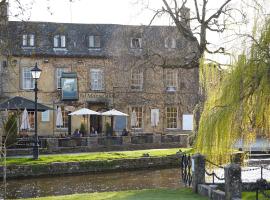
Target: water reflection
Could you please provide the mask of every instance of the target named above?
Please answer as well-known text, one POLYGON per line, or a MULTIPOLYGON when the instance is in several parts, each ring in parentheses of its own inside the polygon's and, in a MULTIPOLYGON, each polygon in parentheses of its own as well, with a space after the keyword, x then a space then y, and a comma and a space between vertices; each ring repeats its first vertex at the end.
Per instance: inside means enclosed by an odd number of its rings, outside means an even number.
MULTIPOLYGON (((110 173, 86 174, 82 175, 70 176, 53 177, 39 178, 23 179, 15 180, 8 180, 7 189, 7 198, 24 198, 46 196, 55 195, 59 195, 90 192, 111 191, 122 190, 139 189, 162 188, 178 188, 183 186, 180 182, 180 169, 163 169, 161 170, 146 170, 110 173)), ((3 194, 3 191, 0 192, 3 194)))

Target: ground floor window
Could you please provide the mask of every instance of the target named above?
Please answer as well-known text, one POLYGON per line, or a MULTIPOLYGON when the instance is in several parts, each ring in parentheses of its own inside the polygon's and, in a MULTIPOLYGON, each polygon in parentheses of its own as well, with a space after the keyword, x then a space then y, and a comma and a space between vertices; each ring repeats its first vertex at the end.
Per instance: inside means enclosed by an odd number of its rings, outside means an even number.
POLYGON ((177 128, 177 108, 175 107, 167 107, 166 110, 166 128, 177 128))
POLYGON ((35 123, 35 112, 33 111, 28 111, 28 115, 29 119, 30 129, 34 129, 35 123))
POLYGON ((132 110, 131 117, 132 122, 131 123, 133 128, 142 128, 142 124, 143 116, 142 107, 132 107, 131 112, 132 110), (136 118, 135 120, 132 118, 136 118))

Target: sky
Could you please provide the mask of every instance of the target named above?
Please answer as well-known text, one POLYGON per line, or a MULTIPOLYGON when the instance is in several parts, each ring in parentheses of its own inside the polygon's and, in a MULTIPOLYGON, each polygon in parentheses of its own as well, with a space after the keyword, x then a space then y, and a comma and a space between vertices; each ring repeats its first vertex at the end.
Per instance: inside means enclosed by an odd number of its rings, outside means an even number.
MULTIPOLYGON (((147 6, 148 0, 79 0, 72 0, 72 2, 69 0, 21 0, 23 7, 27 10, 24 12, 24 16, 16 17, 10 17, 11 20, 18 20, 22 19, 25 20, 29 19, 32 21, 48 21, 55 22, 78 23, 95 23, 116 24, 139 25, 143 24, 148 25, 153 15, 153 12, 147 9, 143 9, 147 6)), ((162 0, 151 1, 151 8, 160 8, 162 4, 162 0)), ((14 6, 18 7, 16 3, 13 2, 16 0, 10 0, 11 5, 11 15, 15 15, 16 13, 14 6)), ((154 22, 157 24, 168 24, 168 20, 164 19, 154 22)))

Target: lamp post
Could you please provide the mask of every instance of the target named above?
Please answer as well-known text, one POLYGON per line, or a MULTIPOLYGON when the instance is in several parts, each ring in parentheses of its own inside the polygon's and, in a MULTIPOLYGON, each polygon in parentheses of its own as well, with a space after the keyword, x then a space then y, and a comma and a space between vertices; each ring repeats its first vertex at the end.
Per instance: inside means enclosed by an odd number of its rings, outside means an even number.
POLYGON ((42 70, 38 68, 37 63, 36 63, 34 67, 31 71, 32 77, 35 81, 35 85, 34 89, 35 95, 35 128, 34 126, 35 130, 34 140, 33 153, 33 159, 38 159, 39 155, 39 149, 37 129, 37 98, 38 100, 37 95, 38 90, 37 85, 37 81, 40 77, 41 72, 42 70))

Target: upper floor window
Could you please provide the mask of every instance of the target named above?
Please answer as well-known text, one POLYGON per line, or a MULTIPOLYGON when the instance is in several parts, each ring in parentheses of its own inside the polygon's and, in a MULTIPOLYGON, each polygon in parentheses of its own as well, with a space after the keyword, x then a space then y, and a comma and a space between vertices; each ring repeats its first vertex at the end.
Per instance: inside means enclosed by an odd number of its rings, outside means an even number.
POLYGON ((90 87, 92 91, 93 90, 99 91, 104 89, 104 74, 102 69, 91 69, 90 72, 90 77, 91 83, 90 87))
POLYGON ((68 68, 56 68, 56 85, 57 89, 61 89, 62 88, 61 81, 62 73, 69 71, 66 69, 68 68))
POLYGON ((23 34, 22 39, 22 46, 25 47, 34 47, 35 43, 35 35, 33 34, 23 34))
POLYGON ((90 35, 89 38, 89 48, 100 48, 101 46, 101 37, 97 35, 90 35))
POLYGON ((166 91, 170 91, 173 92, 177 90, 177 71, 173 69, 165 69, 165 73, 164 77, 165 79, 165 83, 166 91))
POLYGON ((22 89, 34 89, 34 79, 32 77, 31 68, 23 68, 22 71, 22 89))
POLYGON ((175 107, 167 107, 166 110, 166 128, 177 128, 177 108, 175 107))
POLYGON ((166 37, 164 43, 165 41, 165 48, 170 49, 175 49, 176 47, 176 42, 175 38, 171 37, 166 37))
POLYGON ((141 69, 133 69, 131 73, 131 89, 140 90, 142 90, 143 86, 143 70, 141 69))
POLYGON ((66 39, 65 35, 55 35, 54 38, 54 42, 53 40, 54 44, 54 48, 65 48, 66 46, 66 39))
POLYGON ((131 38, 131 48, 135 49, 139 49, 142 48, 142 44, 140 43, 142 43, 142 39, 140 38, 131 38))

